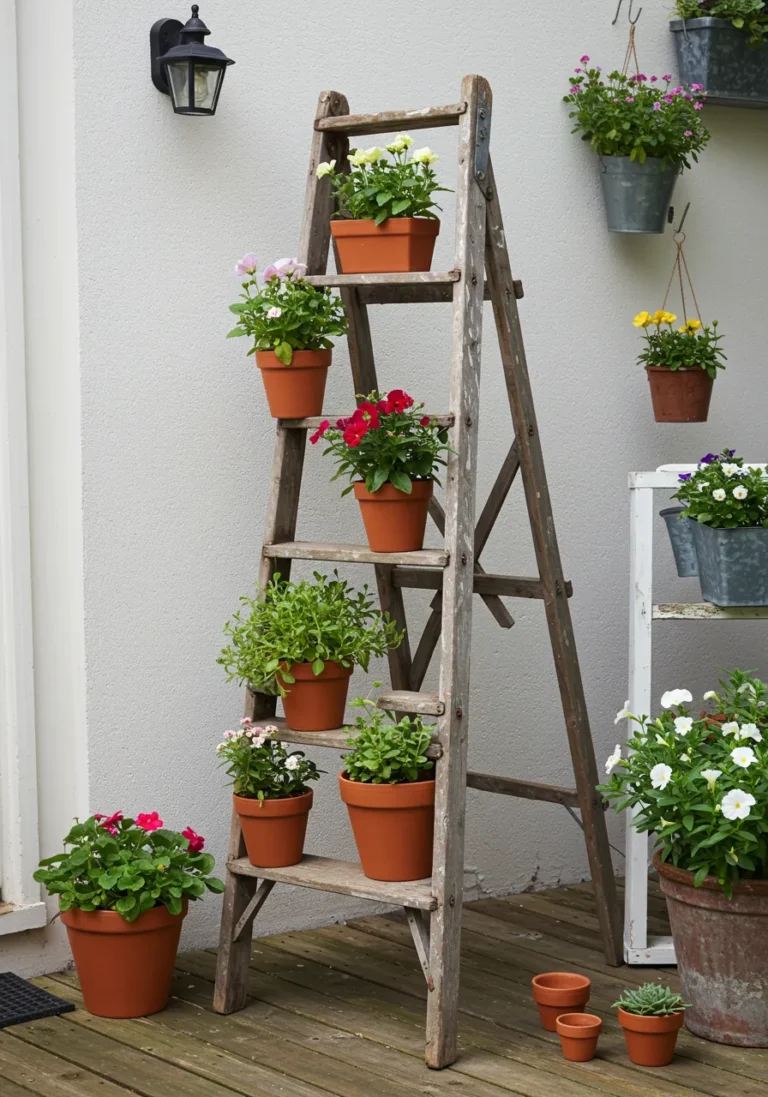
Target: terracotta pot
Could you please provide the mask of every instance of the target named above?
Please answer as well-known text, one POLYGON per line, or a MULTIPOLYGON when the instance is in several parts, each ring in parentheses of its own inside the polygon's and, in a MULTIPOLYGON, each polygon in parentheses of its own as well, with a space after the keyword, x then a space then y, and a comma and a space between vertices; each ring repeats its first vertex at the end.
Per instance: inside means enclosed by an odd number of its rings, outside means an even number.
POLYGON ((368 878, 386 881, 406 881, 431 877, 434 821, 435 780, 395 784, 374 784, 350 781, 343 772, 339 777, 341 799, 346 803, 363 871, 368 878))
POLYGON ((266 868, 285 867, 301 862, 309 812, 313 801, 313 792, 310 790, 297 796, 275 799, 260 800, 233 795, 234 808, 239 817, 249 862, 253 865, 266 868))
POLYGON ((713 383, 713 379, 700 367, 672 370, 657 366, 646 366, 650 389, 655 422, 707 422, 713 383))
POLYGON ((430 271, 435 242, 440 228, 440 220, 431 218, 405 218, 391 217, 377 227, 373 220, 332 220, 330 224, 341 273, 373 273, 423 271, 430 271))
POLYGON ((282 363, 273 352, 261 350, 256 352, 256 364, 261 371, 271 416, 275 418, 298 419, 319 416, 322 412, 328 370, 332 360, 332 350, 294 351, 290 366, 282 363))
POLYGON ((167 1005, 182 923, 187 911, 186 899, 179 915, 170 914, 165 906, 158 906, 141 915, 133 922, 127 922, 115 911, 84 911, 74 908, 61 913, 61 919, 66 928, 86 1008, 91 1014, 111 1018, 132 1018, 157 1013, 167 1005))
POLYGON ((623 1029, 629 1056, 632 1062, 637 1065, 655 1067, 668 1065, 673 1058, 679 1030, 683 1024, 684 1012, 661 1016, 643 1016, 629 1013, 618 1007, 618 1019, 623 1029))
POLYGON ((582 1013, 590 995, 591 981, 586 977, 576 973, 560 972, 550 972, 535 976, 532 980, 532 991, 534 1000, 538 1007, 542 1027, 548 1031, 556 1031, 556 1022, 558 1017, 565 1014, 582 1013))
POLYGON ((377 552, 400 552, 420 550, 423 546, 429 502, 433 493, 433 481, 412 481, 412 491, 410 495, 400 491, 390 483, 386 483, 374 493, 368 492, 363 481, 354 482, 354 493, 359 503, 370 549, 377 552))
POLYGON ((564 1059, 575 1062, 585 1062, 591 1060, 595 1055, 599 1036, 602 1030, 602 1022, 599 1017, 585 1013, 567 1013, 559 1016, 556 1021, 556 1030, 560 1038, 564 1059))
POLYGON ((287 691, 282 699, 286 722, 289 729, 304 732, 318 732, 340 728, 344 722, 344 714, 352 667, 346 668, 334 662, 326 662, 324 670, 318 675, 314 674, 310 663, 295 663, 290 665, 289 672, 296 680, 293 684, 282 681, 283 688, 287 691))
POLYGON ((697 1035, 716 1042, 747 1047, 768 1047, 768 949, 764 946, 768 935, 768 880, 749 880, 734 887, 732 900, 727 898, 715 878, 707 877, 699 888, 693 887, 693 874, 660 861, 657 853, 653 863, 659 873, 661 888, 666 898, 684 1000, 691 1004, 685 1013, 685 1026, 697 1035))

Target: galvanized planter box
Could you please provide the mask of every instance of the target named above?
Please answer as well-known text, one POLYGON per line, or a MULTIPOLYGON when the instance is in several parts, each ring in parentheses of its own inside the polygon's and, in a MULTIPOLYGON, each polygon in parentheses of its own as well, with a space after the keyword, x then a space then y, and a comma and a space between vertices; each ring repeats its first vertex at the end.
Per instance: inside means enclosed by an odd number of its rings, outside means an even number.
POLYGON ((693 532, 702 598, 719 606, 768 606, 768 527, 720 529, 693 522, 693 532))
POLYGON ((749 47, 747 33, 734 27, 730 20, 710 17, 685 20, 673 20, 669 26, 674 35, 681 83, 700 83, 707 92, 707 104, 739 107, 768 108, 768 46, 749 47))
POLYGON ((698 565, 694 537, 693 527, 698 524, 689 518, 681 519, 679 516, 685 508, 681 506, 673 506, 661 510, 659 514, 664 519, 667 529, 675 560, 678 577, 690 577, 698 575, 698 565))
POLYGON ((674 164, 664 164, 657 158, 648 157, 644 164, 626 157, 601 155, 598 160, 609 232, 657 234, 663 233, 675 182, 681 168, 674 164))

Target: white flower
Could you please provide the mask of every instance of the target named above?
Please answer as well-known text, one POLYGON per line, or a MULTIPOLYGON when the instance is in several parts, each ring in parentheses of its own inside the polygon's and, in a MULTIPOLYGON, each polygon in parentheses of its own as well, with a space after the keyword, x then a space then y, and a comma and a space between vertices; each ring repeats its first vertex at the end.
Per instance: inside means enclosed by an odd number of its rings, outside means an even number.
POLYGON ((712 493, 713 497, 716 501, 720 502, 725 500, 726 496, 725 490, 721 488, 716 488, 712 493))
POLYGON ((750 813, 750 808, 757 803, 753 795, 740 789, 733 789, 725 795, 721 803, 722 812, 726 819, 732 820, 743 819, 748 817, 750 813))
POLYGON ((690 717, 677 716, 674 721, 674 725, 676 733, 681 736, 687 734, 692 729, 693 723, 693 719, 690 717))
POLYGON ((742 768, 748 768, 756 759, 755 753, 751 747, 736 747, 731 752, 731 758, 736 765, 742 768))
POLYGON ((710 700, 717 699, 718 696, 715 690, 709 690, 703 695, 703 699, 706 701, 710 700))
POLYGON ((623 708, 617 713, 614 721, 614 725, 618 724, 621 721, 631 716, 631 714, 628 710, 629 702, 629 698, 624 704, 623 708))
POLYGON ((264 744, 268 737, 266 733, 263 729, 259 729, 259 734, 252 739, 251 745, 253 749, 257 749, 261 748, 264 744))
POLYGON ((740 738, 740 730, 738 722, 734 721, 724 722, 722 726, 722 732, 724 736, 734 734, 737 740, 740 738))
POLYGON ((667 742, 661 735, 657 733, 655 739, 656 743, 661 745, 668 746, 667 742))
POLYGON ((422 148, 414 151, 412 155, 412 161, 416 163, 432 164, 440 157, 427 147, 422 148))
POLYGON ((752 697, 756 696, 756 690, 754 684, 750 682, 744 682, 739 688, 737 692, 741 694, 742 693, 751 693, 752 697))
POLYGON ((738 485, 738 486, 734 488, 732 493, 735 499, 740 500, 744 500, 747 496, 748 493, 746 488, 742 485, 738 485))
POLYGON ((319 164, 316 173, 317 178, 322 178, 333 173, 337 161, 334 159, 328 162, 323 162, 319 164))
POLYGON ((222 742, 216 746, 216 752, 219 752, 225 749, 229 745, 225 742, 222 742))
POLYGON ((680 757, 681 761, 683 761, 687 763, 691 761, 690 756, 688 753, 683 753, 680 757))
POLYGON ((286 761, 286 769, 290 771, 294 771, 298 769, 301 763, 301 760, 299 756, 294 754, 288 757, 286 761))
POLYGON ((619 764, 622 760, 621 745, 617 744, 613 753, 607 758, 605 765, 605 770, 606 774, 610 775, 615 766, 619 764))
POLYGON ((739 466, 733 463, 723 463, 721 466, 722 471, 726 476, 731 477, 739 473, 739 466))
POLYGON ((402 152, 412 145, 413 140, 408 134, 398 134, 387 147, 388 151, 395 153, 402 152))
POLYGON ((276 725, 265 725, 264 731, 268 734, 272 734, 277 733, 278 729, 276 725))
POLYGON ((650 770, 650 775, 652 787, 657 789, 664 790, 671 779, 672 775, 672 769, 668 764, 659 763, 650 770))
POLYGON ((229 740, 237 738, 238 734, 235 730, 228 730, 224 732, 224 739, 229 740))
POLYGON ((348 154, 347 158, 353 166, 358 167, 365 165, 368 162, 365 151, 360 149, 356 149, 348 154))
POLYGON ((708 481, 700 481, 697 486, 698 491, 701 492, 707 489, 710 485, 708 481))
POLYGON ((707 782, 710 791, 714 791, 715 785, 718 778, 722 775, 722 771, 715 769, 705 769, 707 770, 702 770, 701 775, 707 782))
POLYGON ((282 309, 276 306, 274 306, 269 309, 267 314, 268 318, 272 319, 276 319, 280 317, 282 313, 282 309))
POLYGON ((740 740, 751 739, 757 742, 762 742, 762 736, 760 731, 754 723, 748 723, 741 726, 740 731, 737 737, 740 740))
POLYGON ((668 709, 674 706, 692 702, 693 698, 691 692, 682 688, 665 692, 661 698, 661 705, 664 709, 668 709))

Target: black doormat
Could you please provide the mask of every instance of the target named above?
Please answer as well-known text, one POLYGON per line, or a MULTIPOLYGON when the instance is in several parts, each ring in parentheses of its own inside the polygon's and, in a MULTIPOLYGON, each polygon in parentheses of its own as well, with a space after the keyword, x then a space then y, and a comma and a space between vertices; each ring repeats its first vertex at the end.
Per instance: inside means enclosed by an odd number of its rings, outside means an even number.
POLYGON ((0 973, 0 1028, 64 1013, 75 1009, 74 1004, 58 997, 32 984, 11 972, 0 973))

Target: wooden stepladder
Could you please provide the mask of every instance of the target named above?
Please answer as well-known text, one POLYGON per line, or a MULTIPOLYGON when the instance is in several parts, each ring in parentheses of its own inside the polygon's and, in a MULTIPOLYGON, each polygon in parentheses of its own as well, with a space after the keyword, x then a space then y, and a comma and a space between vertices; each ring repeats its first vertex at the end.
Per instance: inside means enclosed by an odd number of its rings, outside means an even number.
MULTIPOLYGON (((277 570, 286 577, 293 559, 373 564, 382 608, 406 628, 403 588, 424 588, 436 591, 423 635, 412 652, 408 637, 389 657, 392 690, 378 699, 382 708, 436 716, 437 723, 431 753, 436 760, 436 816, 432 878, 403 884, 367 880, 358 865, 310 855, 291 868, 259 869, 247 861, 237 816, 233 816, 214 1005, 225 1014, 244 1007, 254 917, 277 882, 357 896, 403 907, 428 986, 426 1061, 430 1067, 444 1067, 456 1059, 466 787, 554 803, 580 810, 607 961, 621 964, 622 946, 618 907, 589 724, 568 603, 571 588, 563 576, 529 380, 516 300, 523 288, 513 280, 489 150, 492 98, 489 84, 474 74, 463 79, 460 102, 441 108, 352 116, 345 98, 337 92, 322 92, 316 114, 299 255, 313 284, 338 287, 347 310, 354 393, 366 393, 378 387, 367 310, 369 304, 453 301, 449 425, 451 450, 445 475, 445 509, 434 499, 429 512, 444 537, 444 549, 382 555, 360 545, 318 544, 294 540, 307 435, 321 419, 279 420, 259 579, 263 586, 277 570), (350 136, 458 125, 455 262, 446 272, 326 275, 333 205, 328 179, 316 180, 316 165, 328 159, 346 165, 350 136), (514 625, 501 597, 539 598, 544 602, 575 776, 575 789, 467 771, 472 595, 478 593, 502 628, 514 625), (492 301, 515 438, 475 526, 476 464, 483 299, 492 301), (537 578, 487 574, 477 561, 518 472, 522 475, 539 573, 537 578), (439 694, 418 692, 438 642, 440 646, 439 694)), ((246 714, 255 720, 269 717, 285 741, 344 749, 349 731, 298 734, 274 717, 276 699, 247 692, 246 714)))

